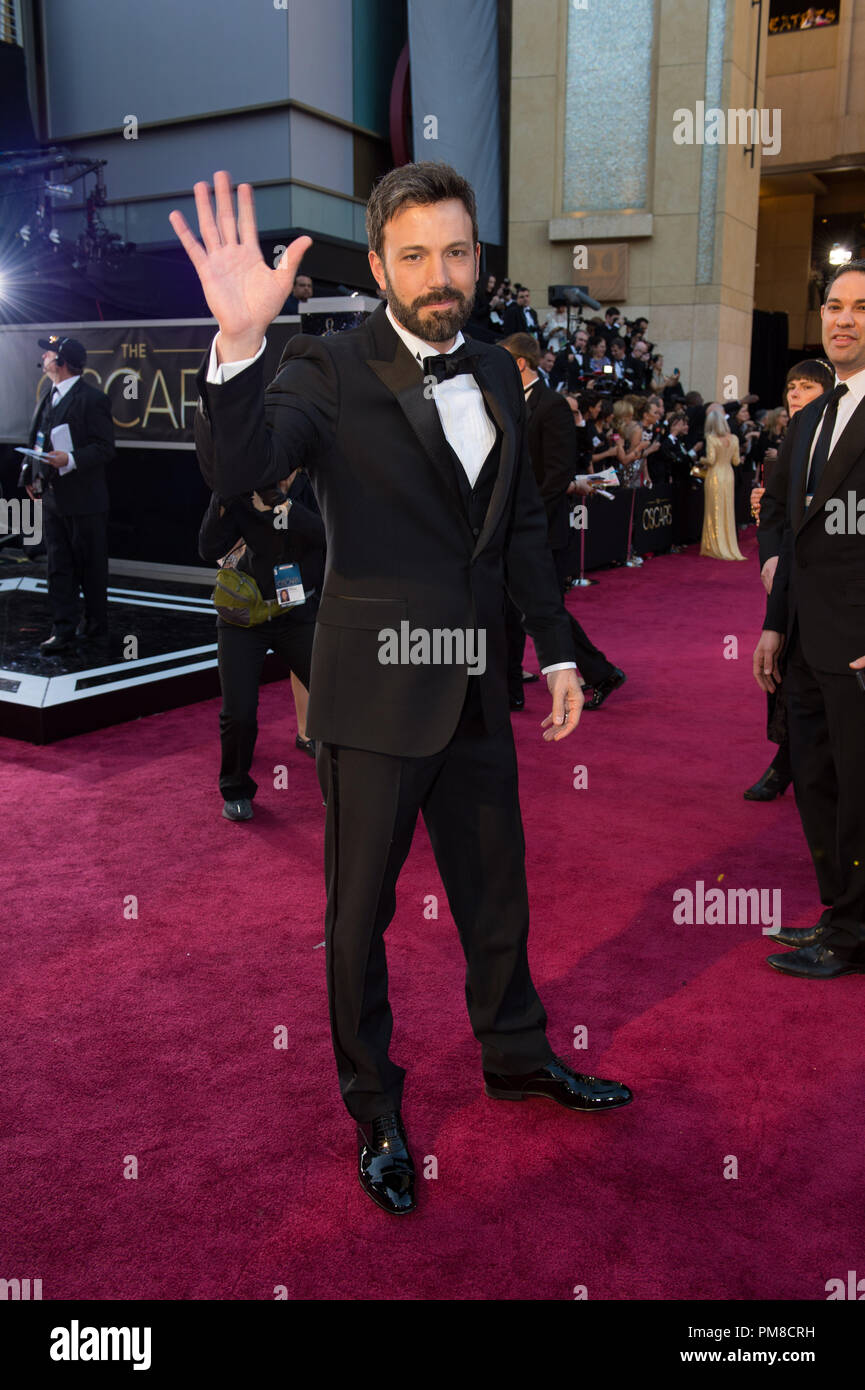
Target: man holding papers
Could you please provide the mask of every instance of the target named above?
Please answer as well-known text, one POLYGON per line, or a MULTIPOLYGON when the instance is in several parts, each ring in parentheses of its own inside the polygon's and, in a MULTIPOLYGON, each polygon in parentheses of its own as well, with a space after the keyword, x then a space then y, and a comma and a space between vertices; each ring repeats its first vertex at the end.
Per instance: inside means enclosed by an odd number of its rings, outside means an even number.
POLYGON ((113 421, 108 396, 82 379, 87 351, 79 341, 56 333, 38 341, 43 350, 41 364, 52 385, 40 398, 31 426, 30 447, 39 457, 25 454, 21 482, 31 497, 43 499, 43 532, 47 553, 49 598, 53 621, 52 633, 40 648, 49 655, 70 649, 76 637, 92 642, 107 638, 107 585, 108 575, 107 522, 109 501, 104 467, 115 455, 113 421), (79 622, 79 590, 84 594, 84 615, 79 622))

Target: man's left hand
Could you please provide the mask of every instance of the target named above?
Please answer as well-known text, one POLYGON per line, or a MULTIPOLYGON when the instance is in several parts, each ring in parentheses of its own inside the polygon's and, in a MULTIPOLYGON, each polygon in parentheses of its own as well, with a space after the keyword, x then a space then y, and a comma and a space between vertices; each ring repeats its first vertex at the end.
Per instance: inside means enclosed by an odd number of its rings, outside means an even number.
POLYGON ((58 469, 65 467, 69 461, 68 453, 61 451, 42 452, 41 460, 58 469))
POLYGON ((545 731, 543 737, 545 741, 558 741, 569 735, 577 726, 584 703, 584 698, 575 669, 569 668, 550 672, 547 677, 548 688, 553 698, 552 712, 542 723, 542 727, 545 731))

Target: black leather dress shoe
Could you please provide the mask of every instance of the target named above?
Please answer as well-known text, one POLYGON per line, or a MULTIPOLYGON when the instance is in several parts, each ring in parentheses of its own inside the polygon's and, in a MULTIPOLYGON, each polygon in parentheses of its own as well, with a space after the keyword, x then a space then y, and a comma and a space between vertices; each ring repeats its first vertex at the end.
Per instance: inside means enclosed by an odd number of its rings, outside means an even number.
POLYGON ((303 738, 299 735, 296 735, 295 745, 297 749, 307 754, 315 760, 316 755, 315 740, 308 738, 303 738))
POLYGON ((632 1102, 633 1094, 629 1088, 621 1083, 603 1080, 575 1072, 556 1056, 547 1064, 528 1074, 509 1076, 484 1071, 485 1094, 491 1098, 509 1100, 522 1100, 533 1097, 548 1098, 569 1109, 596 1112, 617 1108, 632 1102))
POLYGON ((826 932, 826 927, 818 922, 814 927, 799 929, 782 929, 776 933, 769 933, 771 940, 788 947, 797 948, 817 946, 826 932))
POLYGON ((785 792, 790 783, 790 778, 782 779, 771 764, 761 778, 744 792, 744 799, 755 801, 770 801, 785 792))
POLYGON ((511 710, 522 710, 525 705, 525 700, 523 695, 516 696, 512 695, 509 700, 511 710))
POLYGON ((865 973, 865 962, 852 962, 838 957, 828 946, 819 945, 798 949, 788 953, 769 956, 766 961, 774 968, 783 973, 810 979, 832 979, 850 973, 865 973))
POLYGON ((623 685, 626 679, 625 673, 619 668, 613 668, 613 673, 603 681, 594 686, 591 697, 585 703, 585 710, 598 710, 611 693, 623 685))
POLYGON ((53 634, 39 645, 41 652, 47 655, 69 651, 72 647, 72 643, 70 639, 61 637, 56 634, 53 634))
POLYGON ((522 675, 523 683, 534 683, 540 681, 540 676, 536 673, 530 673, 523 670, 522 675))
POLYGON ((407 1139, 399 1111, 393 1111, 386 1115, 357 1125, 359 1168, 359 1177, 362 1188, 381 1209, 394 1214, 405 1214, 416 1209, 414 1165, 407 1145, 407 1139))

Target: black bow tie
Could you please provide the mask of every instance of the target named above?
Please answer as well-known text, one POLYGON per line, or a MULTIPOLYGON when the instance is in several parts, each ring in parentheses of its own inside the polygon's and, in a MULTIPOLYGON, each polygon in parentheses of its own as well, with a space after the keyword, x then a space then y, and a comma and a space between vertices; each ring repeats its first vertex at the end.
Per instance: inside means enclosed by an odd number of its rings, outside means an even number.
POLYGON ((468 352, 463 344, 451 354, 436 354, 423 358, 421 364, 425 376, 434 376, 438 382, 449 380, 459 375, 464 374, 474 375, 479 359, 479 354, 473 354, 468 352))

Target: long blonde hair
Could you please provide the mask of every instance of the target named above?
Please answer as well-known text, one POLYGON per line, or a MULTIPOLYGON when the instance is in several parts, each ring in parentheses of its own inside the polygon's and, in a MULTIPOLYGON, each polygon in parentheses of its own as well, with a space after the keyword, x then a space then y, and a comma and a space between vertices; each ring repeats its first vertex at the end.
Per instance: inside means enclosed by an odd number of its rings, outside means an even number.
POLYGON ((719 405, 714 405, 707 413, 705 423, 705 436, 712 435, 722 437, 727 436, 731 433, 726 415, 719 405))

